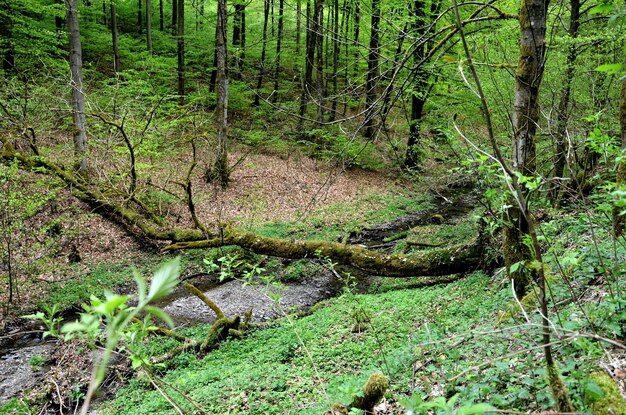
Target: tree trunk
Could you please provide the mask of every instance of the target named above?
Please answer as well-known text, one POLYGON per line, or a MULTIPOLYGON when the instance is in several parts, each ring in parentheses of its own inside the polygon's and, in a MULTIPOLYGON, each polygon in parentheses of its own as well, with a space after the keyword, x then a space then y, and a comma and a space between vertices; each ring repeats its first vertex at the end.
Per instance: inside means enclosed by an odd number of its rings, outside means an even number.
MULTIPOLYGON (((535 137, 539 115, 538 99, 545 61, 546 39, 546 20, 548 4, 548 0, 522 0, 519 17, 521 31, 520 54, 516 72, 516 89, 514 101, 513 117, 512 162, 514 170, 525 176, 534 176, 536 168, 536 162, 535 137)), ((528 246, 524 243, 525 235, 528 235, 528 221, 519 207, 519 203, 515 200, 511 200, 508 208, 503 214, 504 232, 504 241, 503 250, 506 267, 514 283, 516 292, 519 298, 525 294, 532 279, 527 267, 518 267, 517 271, 511 273, 511 265, 531 260, 532 254, 528 246)))
MULTIPOLYGON (((626 149, 626 77, 621 82, 621 86, 619 106, 619 120, 620 124, 621 146, 622 150, 626 149)), ((613 209, 613 220, 615 236, 620 237, 624 235, 624 231, 626 228, 626 215, 622 214, 623 208, 616 205, 613 209)), ((617 181, 616 186, 617 190, 623 190, 624 186, 626 183, 626 161, 622 161, 618 166, 617 175, 617 181)), ((623 64, 626 65, 626 60, 623 64)))
POLYGON ((13 21, 12 16, 13 10, 10 0, 2 0, 0 3, 1 7, 0 16, 0 51, 2 54, 2 69, 6 71, 10 71, 14 70, 16 62, 15 61, 15 55, 13 43, 13 21))
MULTIPOLYGON (((556 146, 554 156, 554 165, 552 177, 554 178, 553 187, 550 191, 550 195, 554 206, 558 206, 561 192, 562 185, 561 181, 565 169, 567 152, 567 145, 568 141, 567 134, 568 115, 571 91, 571 85, 575 70, 575 61, 578 54, 578 49, 576 45, 570 44, 568 52, 566 66, 561 94, 557 110, 557 122, 555 134, 556 146)), ((581 4, 580 0, 570 0, 570 22, 568 33, 571 40, 573 40, 577 37, 580 24, 580 12, 581 4)))
POLYGON ((377 96, 377 88, 379 73, 379 61, 380 57, 379 34, 380 12, 380 0, 372 0, 372 7, 371 26, 368 61, 368 69, 366 83, 366 108, 364 125, 365 129, 364 136, 369 139, 373 139, 375 135, 375 130, 374 121, 376 109, 375 101, 377 96))
POLYGON ((217 146, 217 153, 215 162, 212 170, 212 174, 214 178, 218 179, 222 188, 228 187, 229 179, 229 171, 227 157, 227 138, 228 116, 228 106, 229 90, 227 68, 227 0, 218 0, 217 22, 218 32, 216 41, 218 78, 217 93, 217 121, 218 125, 217 146))
POLYGON ((415 69, 413 87, 411 98, 411 115, 409 123, 409 135, 404 164, 405 168, 410 169, 414 169, 418 167, 420 160, 420 154, 421 126, 424 113, 424 106, 427 100, 428 88, 428 73, 424 70, 422 61, 424 60, 426 51, 426 43, 424 40, 427 31, 426 10, 426 5, 423 0, 417 0, 413 2, 412 12, 413 28, 418 40, 413 50, 412 56, 415 69))
POLYGON ((137 31, 141 36, 143 29, 143 25, 142 6, 142 0, 138 0, 137 19, 137 31))
POLYGON ((117 16, 116 11, 116 7, 115 0, 110 0, 110 19, 112 39, 113 56, 114 66, 114 71, 116 74, 121 70, 120 64, 120 60, 118 40, 117 16))
POLYGON ((146 15, 146 33, 147 49, 150 54, 152 54, 153 50, 152 40, 151 21, 151 15, 152 11, 151 6, 151 0, 146 0, 146 7, 145 11, 146 15))
POLYGON ((243 37, 245 34, 245 3, 241 2, 234 5, 233 31, 232 40, 232 44, 235 50, 234 52, 235 66, 235 74, 232 76, 236 79, 241 79, 242 75, 241 73, 243 62, 243 58, 244 54, 242 53, 243 45, 243 37))
POLYGON ((260 89, 262 85, 265 69, 265 65, 267 42, 267 30, 269 17, 270 5, 270 0, 264 0, 264 16, 262 38, 262 46, 261 59, 259 73, 257 78, 256 93, 253 103, 254 106, 258 106, 260 102, 260 89))
POLYGON ((324 26, 323 15, 324 0, 315 0, 315 13, 316 17, 315 22, 315 34, 317 58, 316 65, 316 85, 318 106, 317 107, 317 119, 321 124, 323 121, 324 107, 324 101, 325 97, 324 90, 324 78, 323 55, 324 26))
POLYGON ((283 24, 284 4, 284 0, 279 0, 279 7, 278 30, 278 35, 276 47, 276 55, 274 75, 274 89, 272 97, 272 102, 277 102, 278 98, 279 79, 281 60, 281 47, 283 35, 283 24))
POLYGON ((69 37, 70 53, 69 59, 71 79, 70 81, 74 131, 75 167, 81 174, 86 174, 88 169, 87 146, 85 104, 83 89, 82 62, 82 52, 78 16, 78 0, 66 0, 66 18, 69 37))
POLYGON ((332 38, 333 42, 333 64, 332 87, 333 87, 332 108, 330 119, 332 122, 336 119, 337 109, 338 79, 340 46, 339 41, 339 0, 334 0, 334 17, 333 34, 332 38))
POLYGON ((312 82, 313 66, 315 51, 315 37, 314 26, 311 8, 311 1, 307 0, 307 17, 306 40, 305 63, 305 69, 300 106, 300 124, 299 129, 300 133, 304 133, 304 123, 308 105, 309 97, 312 87, 312 82))
MULTIPOLYGON (((172 34, 173 36, 177 36, 178 30, 178 0, 172 0, 172 17, 171 26, 172 34)), ((183 1, 185 0, 181 0, 179 1, 183 1)))
POLYGON ((209 92, 215 92, 216 85, 217 81, 217 71, 218 73, 217 65, 218 67, 217 60, 218 58, 217 53, 218 53, 217 48, 218 28, 217 24, 216 26, 215 35, 215 39, 216 45, 214 49, 213 64, 213 68, 209 84, 209 92))
POLYGON ((301 13, 302 15, 301 6, 301 0, 297 0, 296 3, 296 52, 295 50, 296 55, 299 55, 300 51, 301 35, 301 13))
POLYGON ((177 61, 178 83, 178 87, 179 105, 183 106, 185 102, 185 82, 184 59, 184 38, 185 34, 184 21, 184 0, 178 0, 177 3, 177 61))
POLYGON ((159 29, 162 33, 164 30, 164 7, 163 0, 159 0, 159 29))
POLYGON ((360 75, 359 64, 361 58, 359 49, 360 47, 360 25, 361 15, 360 0, 354 0, 355 7, 354 28, 354 37, 353 41, 354 49, 354 64, 353 66, 354 70, 353 75, 356 79, 360 75))

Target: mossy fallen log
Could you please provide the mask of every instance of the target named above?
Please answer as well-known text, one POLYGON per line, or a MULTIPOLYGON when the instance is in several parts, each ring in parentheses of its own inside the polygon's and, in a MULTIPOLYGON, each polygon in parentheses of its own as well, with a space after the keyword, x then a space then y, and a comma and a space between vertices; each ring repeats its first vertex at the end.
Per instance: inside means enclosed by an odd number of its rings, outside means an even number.
POLYGON ((347 245, 336 242, 313 240, 289 240, 272 238, 249 232, 236 228, 226 227, 223 232, 223 237, 199 241, 177 242, 166 247, 163 251, 171 251, 185 249, 206 248, 233 245, 261 254, 293 259, 308 258, 327 258, 335 263, 351 266, 367 273, 394 277, 427 276, 447 275, 467 271, 478 266, 482 256, 482 246, 478 236, 466 244, 460 244, 449 247, 433 249, 409 255, 388 254, 371 250, 359 245, 347 245))

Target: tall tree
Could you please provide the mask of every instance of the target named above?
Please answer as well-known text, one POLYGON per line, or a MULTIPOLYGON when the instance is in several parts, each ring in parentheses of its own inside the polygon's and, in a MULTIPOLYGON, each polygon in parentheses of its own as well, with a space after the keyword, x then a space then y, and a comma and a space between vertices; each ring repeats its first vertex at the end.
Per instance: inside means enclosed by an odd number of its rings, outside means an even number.
POLYGON ((142 0, 138 0, 137 7, 137 32, 142 35, 143 29, 143 24, 142 5, 142 0))
POLYGON ((299 129, 302 134, 304 131, 304 124, 305 116, 307 111, 309 94, 311 93, 312 83, 313 66, 315 51, 316 34, 315 33, 310 0, 307 0, 306 9, 306 20, 307 24, 306 31, 305 68, 300 105, 300 125, 299 129))
POLYGON ((217 25, 218 29, 218 33, 216 41, 217 55, 218 82, 217 89, 217 116, 216 118, 218 126, 216 159, 211 172, 213 177, 218 180, 222 188, 226 188, 229 183, 229 170, 227 156, 228 105, 229 91, 227 65, 228 60, 227 53, 227 0, 218 0, 217 25))
POLYGON ((300 52, 301 34, 301 14, 302 16, 301 0, 296 0, 296 48, 295 52, 297 56, 300 52))
POLYGON ((267 34, 268 22, 270 7, 270 0, 264 0, 264 15, 262 37, 262 47, 260 67, 257 79, 256 92, 255 97, 253 103, 254 106, 258 106, 260 102, 260 89, 262 85, 264 76, 265 68, 266 53, 267 43, 267 34))
MULTIPOLYGON (((515 171, 525 176, 533 176, 536 172, 536 151, 535 138, 539 116, 539 90, 544 72, 546 44, 546 23, 548 0, 521 0, 519 19, 521 31, 520 52, 515 78, 516 86, 512 119, 513 126, 512 149, 512 166, 515 171)), ((525 217, 516 200, 512 200, 504 214, 504 254, 506 266, 514 283, 516 292, 519 298, 525 294, 532 279, 532 275, 528 267, 518 267, 513 271, 510 266, 528 261, 533 257, 531 251, 524 241, 525 235, 528 235, 528 218, 525 217)))
POLYGON ((184 26, 184 0, 177 0, 177 58, 178 88, 179 104, 184 106, 185 98, 185 89, 184 46, 185 27, 184 26))
POLYGON ((116 73, 120 71, 120 59, 118 39, 117 16, 115 0, 110 0, 110 20, 112 39, 112 43, 114 66, 114 72, 116 73))
POLYGON ((276 102, 278 98, 279 78, 281 62, 281 49, 283 36, 284 26, 283 22, 284 8, 284 0, 279 0, 279 8, 278 31, 278 35, 276 47, 275 69, 274 72, 274 91, 272 97, 272 102, 276 102))
POLYGON ((370 35, 368 62, 368 67, 366 83, 366 108, 364 125, 365 129, 364 136, 369 139, 373 139, 375 134, 374 122, 375 114, 375 103, 377 96, 377 87, 379 76, 379 64, 380 54, 379 35, 380 13, 380 0, 372 0, 371 30, 370 35))
MULTIPOLYGON (((176 36, 178 32, 178 0, 172 0, 172 17, 171 24, 172 36, 176 36)), ((181 0, 179 1, 183 1, 185 0, 181 0)))
POLYGON ((145 0, 146 2, 145 15, 146 13, 146 33, 147 49, 150 54, 153 52, 152 37, 152 33, 151 28, 152 20, 151 13, 152 15, 151 0, 145 0))
POLYGON ((10 0, 1 0, 0 5, 0 50, 2 61, 2 68, 6 71, 13 70, 15 67, 15 55, 13 43, 13 17, 12 19, 13 8, 10 0))
POLYGON ((324 58, 323 50, 324 38, 324 0, 315 0, 315 41, 317 57, 316 62, 316 80, 317 110, 317 119, 319 123, 323 122, 324 108, 324 58))
POLYGON ((332 93, 332 110, 330 116, 332 121, 334 121, 336 116, 337 110, 338 77, 339 69, 339 56, 340 52, 339 35, 339 0, 334 0, 333 11, 333 18, 334 20, 332 37, 333 45, 333 57, 332 84, 333 88, 332 93))
POLYGON ((69 60, 71 81, 70 79, 74 132, 75 168, 83 174, 86 174, 88 167, 85 104, 85 99, 83 89, 82 58, 82 52, 78 13, 78 0, 66 0, 66 17, 69 40, 70 51, 69 60))
POLYGON ((163 0, 159 0, 159 29, 162 33, 164 30, 164 7, 163 0))
POLYGON ((245 57, 244 51, 245 47, 245 25, 246 15, 245 11, 246 3, 244 0, 237 0, 234 5, 233 29, 232 44, 235 49, 234 57, 235 59, 235 77, 239 79, 241 78, 241 70, 243 66, 245 57))
MULTIPOLYGON (((619 117, 620 129, 621 147, 623 151, 626 150, 626 77, 622 77, 621 84, 619 106, 619 117)), ((625 210, 621 207, 617 206, 613 209, 613 222, 615 235, 619 237, 623 236, 626 228, 626 215, 621 213, 625 210)), ((618 166, 616 187, 618 190, 622 190, 626 184, 626 161, 622 160, 618 166)), ((623 68, 626 69, 626 59, 624 59, 623 68)))
MULTIPOLYGON (((569 112, 572 80, 573 80, 575 69, 575 62, 579 52, 579 49, 576 44, 572 42, 568 49, 562 89, 556 113, 557 117, 555 133, 555 146, 552 177, 555 179, 550 194, 552 202, 555 206, 559 204, 561 189, 561 179, 565 171, 567 150, 567 129, 569 117, 569 112)), ((570 19, 568 31, 568 35, 572 41, 577 37, 580 24, 581 0, 570 0, 570 19)))

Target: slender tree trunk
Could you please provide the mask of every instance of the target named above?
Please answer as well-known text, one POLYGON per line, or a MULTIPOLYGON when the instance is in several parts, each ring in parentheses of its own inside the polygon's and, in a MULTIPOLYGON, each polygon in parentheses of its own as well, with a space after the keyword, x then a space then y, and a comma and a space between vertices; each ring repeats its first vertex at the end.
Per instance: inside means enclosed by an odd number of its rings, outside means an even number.
MULTIPOLYGON (((542 80, 545 62, 546 38, 546 20, 548 4, 548 0, 522 0, 519 17, 521 30, 520 53, 516 74, 516 89, 514 101, 513 118, 512 161, 514 170, 525 176, 534 176, 536 169, 536 160, 535 137, 539 115, 538 101, 540 84, 542 80)), ((529 261, 532 257, 531 250, 523 241, 528 232, 528 221, 514 199, 504 213, 503 221, 504 225, 504 244, 503 248, 506 266, 514 283, 517 295, 520 299, 526 292, 533 278, 527 267, 518 267, 517 271, 511 273, 510 268, 513 264, 529 261)))
POLYGON ((216 85, 217 81, 218 64, 217 62, 218 58, 217 54, 218 54, 217 46, 218 30, 218 26, 216 25, 215 37, 215 41, 216 45, 214 49, 213 64, 213 69, 211 75, 209 86, 209 92, 215 92, 216 85))
POLYGON ((184 59, 184 39, 185 35, 184 20, 184 0, 178 0, 177 5, 177 60, 178 82, 178 87, 179 105, 184 105, 185 99, 185 82, 184 59))
POLYGON ((380 12, 380 0, 372 0, 371 32, 370 37, 367 78, 366 83, 366 108, 364 125, 365 129, 364 136, 369 139, 373 139, 375 134, 374 120, 376 109, 375 101, 377 97, 377 88, 379 73, 379 61, 380 57, 379 34, 380 12))
POLYGON ((216 41, 217 54, 218 58, 217 64, 218 72, 217 107, 217 121, 218 125, 217 146, 217 154, 214 166, 212 172, 214 178, 218 179, 222 188, 227 188, 229 181, 229 171, 227 157, 227 139, 228 117, 228 104, 229 92, 227 68, 227 4, 226 0, 218 0, 218 33, 216 41))
POLYGON ((151 0, 146 0, 146 7, 145 11, 146 15, 146 33, 147 49, 150 54, 152 54, 153 50, 152 39, 152 35, 151 26, 152 20, 151 16, 152 12, 151 4, 151 0))
POLYGON ((6 71, 10 71, 14 70, 16 62, 15 59, 15 55, 13 43, 13 21, 12 17, 13 9, 10 0, 1 0, 0 5, 3 11, 0 11, 0 50, 2 50, 2 69, 6 71))
POLYGON ((262 37, 262 49, 260 66, 259 73, 257 78, 256 93, 253 104, 254 106, 258 106, 260 102, 260 91, 263 81, 264 74, 265 70, 265 65, 267 42, 267 30, 270 7, 270 0, 264 0, 264 19, 262 37))
MULTIPOLYGON (((341 26, 341 33, 343 38, 344 46, 344 55, 345 62, 343 75, 344 87, 347 87, 348 83, 349 71, 349 41, 348 43, 349 35, 349 30, 350 26, 349 23, 351 15, 351 8, 348 4, 348 0, 343 0, 343 10, 341 26)), ((347 112, 347 107, 348 99, 346 94, 342 94, 343 105, 342 112, 342 116, 345 116, 347 112)))
POLYGON ((178 1, 185 1, 183 0, 172 0, 172 17, 171 26, 172 34, 173 36, 177 36, 178 30, 178 1))
MULTIPOLYGON (((626 77, 621 82, 620 98, 619 105, 619 120, 620 124, 621 146, 622 150, 626 149, 626 77)), ((623 208, 616 206, 613 210, 613 218, 614 230, 616 237, 620 237, 624 235, 624 231, 626 228, 626 215, 622 215, 623 208)), ((622 161, 618 167, 616 188, 622 191, 626 182, 626 161, 622 161)), ((626 61, 625 59, 624 65, 626 65, 626 61)))
POLYGON ((106 0, 102 0, 102 22, 104 26, 108 26, 107 15, 107 4, 106 0))
POLYGON ((159 0, 159 29, 162 33, 164 30, 164 7, 163 0, 159 0))
POLYGON ((78 0, 66 0, 66 18, 69 37, 70 53, 69 59, 71 79, 70 83, 71 87, 71 95, 74 129, 75 168, 82 174, 86 174, 88 169, 86 128, 85 101, 83 90, 82 59, 82 51, 80 34, 78 16, 78 0))
POLYGON ((232 40, 232 44, 235 50, 234 52, 235 66, 235 73, 232 78, 241 79, 242 73, 241 75, 244 54, 243 53, 243 44, 245 33, 245 3, 239 2, 234 5, 233 31, 232 40))
POLYGON ((137 32, 141 35, 143 31, 143 25, 142 6, 142 0, 138 0, 137 17, 137 32))
MULTIPOLYGON (((62 15, 56 15, 55 18, 55 24, 56 32, 59 33, 63 31, 64 31, 65 26, 66 26, 62 15)), ((65 8, 64 4, 64 0, 55 0, 55 4, 59 5, 60 10, 62 10, 65 8)))
POLYGON ((411 115, 409 125, 409 135, 404 165, 408 169, 413 169, 418 167, 420 159, 421 124, 424 113, 424 106, 427 98, 428 80, 428 74, 423 67, 423 61, 426 51, 426 43, 424 39, 426 35, 427 28, 426 13, 426 5, 423 0, 417 0, 413 2, 412 12, 413 28, 417 38, 419 39, 413 50, 413 63, 416 68, 414 76, 413 90, 411 96, 411 115))
MULTIPOLYGON (((575 61, 578 54, 578 47, 572 43, 569 47, 563 83, 564 82, 557 110, 557 122, 555 134, 556 142, 553 173, 554 183, 550 193, 553 205, 558 207, 561 191, 561 182, 559 181, 563 176, 566 164, 567 146, 568 141, 567 136, 567 126, 569 118, 568 114, 571 91, 571 85, 575 70, 575 61)), ((580 0, 570 0, 570 23, 568 33, 571 40, 577 37, 580 24, 580 12, 581 4, 580 0)))
POLYGON ((324 0, 315 0, 316 17, 316 43, 317 57, 316 74, 317 98, 318 102, 317 111, 317 119, 319 123, 323 122, 325 94, 324 91, 324 80, 323 51, 324 29, 323 12, 324 0))
POLYGON ((276 47, 276 55, 274 77, 274 92, 272 96, 272 102, 277 102, 278 98, 279 78, 281 62, 281 47, 283 35, 283 24, 284 4, 284 0, 279 0, 279 7, 278 30, 278 37, 276 47))
POLYGON ((354 37, 353 41, 354 49, 354 64, 353 68, 354 70, 353 75, 356 79, 360 74, 359 66, 360 58, 360 25, 361 15, 360 0, 354 0, 355 7, 354 24, 354 37))
POLYGON ((271 12, 270 10, 271 20, 271 33, 272 39, 275 35, 274 20, 274 0, 270 0, 270 4, 271 12))
POLYGON ((120 64, 120 60, 118 40, 118 33, 117 22, 116 7, 115 0, 110 0, 110 19, 112 39, 113 56, 114 66, 114 70, 116 74, 121 70, 120 64))
POLYGON ((333 92, 332 105, 332 109, 330 117, 331 122, 335 120, 337 112, 338 77, 339 67, 339 56, 340 52, 339 35, 339 0, 334 0, 334 14, 333 37, 332 35, 333 43, 333 65, 332 88, 333 92))
POLYGON ((296 56, 300 54, 301 32, 301 17, 302 13, 301 6, 301 0, 297 0, 296 3, 296 52, 295 50, 296 56))
POLYGON ((312 79, 315 48, 315 35, 313 19, 310 0, 307 0, 307 9, 306 14, 307 18, 306 39, 305 64, 305 69, 300 106, 300 122, 299 131, 304 134, 304 121, 307 110, 309 98, 312 87, 312 79))

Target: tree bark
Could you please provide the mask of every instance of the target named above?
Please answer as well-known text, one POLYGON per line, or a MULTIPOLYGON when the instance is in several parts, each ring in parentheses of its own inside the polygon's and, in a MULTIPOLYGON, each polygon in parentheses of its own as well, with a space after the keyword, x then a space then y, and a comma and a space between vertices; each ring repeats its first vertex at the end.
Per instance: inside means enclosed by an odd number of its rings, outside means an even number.
POLYGON ((159 0, 159 29, 162 33, 164 30, 164 7, 163 0, 159 0))
MULTIPOLYGON (((619 114, 621 146, 622 150, 626 149, 626 77, 621 82, 620 98, 619 105, 619 114)), ((622 214, 623 208, 616 206, 613 209, 613 218, 614 232, 616 237, 622 237, 626 228, 626 215, 622 214)), ((619 190, 623 190, 626 183, 626 161, 622 161, 618 167, 617 173, 616 188, 619 190)), ((624 63, 626 69, 626 59, 624 63)))
POLYGON ((0 15, 0 51, 2 54, 2 69, 6 71, 11 71, 15 69, 15 55, 13 43, 13 20, 12 16, 13 12, 13 8, 9 0, 2 0, 0 3, 1 8, 0 15))
POLYGON ((319 123, 323 123, 324 105, 325 96, 324 91, 324 78, 323 55, 324 25, 323 19, 324 11, 324 0, 315 0, 315 34, 317 59, 316 62, 316 88, 318 105, 317 106, 317 119, 319 123))
POLYGON ((152 54, 153 50, 152 39, 152 33, 151 28, 152 20, 151 16, 152 12, 151 4, 151 0, 145 0, 146 2, 146 7, 145 11, 146 15, 146 33, 147 49, 150 54, 152 54))
POLYGON ((278 35, 276 47, 276 53, 274 75, 274 89, 272 97, 272 102, 277 102, 278 98, 279 79, 281 63, 281 50, 283 34, 283 30, 284 0, 279 0, 279 7, 278 30, 278 35))
POLYGON ((137 31, 141 36, 143 29, 143 25, 142 6, 142 0, 138 0, 137 17, 137 31))
POLYGON ((364 136, 369 139, 373 139, 375 134, 374 122, 375 114, 375 103, 377 95, 377 87, 379 75, 379 63, 380 55, 379 34, 380 12, 380 0, 372 0, 372 7, 371 26, 368 61, 368 69, 366 83, 366 108, 364 126, 365 129, 364 136))
POLYGON ((270 6, 269 0, 264 0, 264 15, 262 37, 262 47, 260 67, 259 72, 257 78, 256 91, 255 97, 253 103, 254 106, 258 106, 260 102, 260 91, 263 81, 265 69, 265 65, 267 44, 267 32, 269 16, 270 6))
POLYGON ((120 71, 120 59, 118 39, 117 17, 115 0, 110 0, 110 19, 112 39, 113 58, 114 64, 114 72, 117 73, 120 71))
POLYGON ((88 169, 87 148, 86 123, 85 108, 85 99, 83 89, 82 60, 82 51, 80 34, 78 16, 78 0, 66 0, 66 17, 69 39, 70 51, 69 62, 71 79, 70 79, 72 107, 74 130, 75 169, 82 174, 86 174, 88 169))
POLYGON ((334 21, 332 38, 333 42, 333 66, 332 85, 333 89, 332 106, 330 117, 331 122, 335 120, 337 112, 338 77, 339 67, 339 56, 340 52, 339 37, 339 0, 334 0, 334 13, 333 17, 334 21))
POLYGON ((178 84, 179 105, 183 106, 185 102, 185 81, 184 58, 184 38, 185 34, 184 19, 184 0, 178 0, 177 3, 177 62, 178 84))
POLYGON ((296 55, 299 55, 300 51, 301 35, 301 13, 302 15, 301 6, 301 0, 297 0, 296 3, 296 52, 295 50, 296 55))
POLYGON ((227 67, 227 0, 218 0, 217 22, 218 32, 216 41, 217 55, 217 67, 218 71, 217 78, 218 85, 217 92, 217 121, 218 125, 217 146, 217 153, 215 162, 212 171, 213 177, 217 178, 222 188, 228 187, 229 179, 229 171, 227 157, 228 107, 229 91, 227 67))
MULTIPOLYGON (((561 192, 562 184, 561 180, 564 174, 566 162, 568 137, 567 136, 567 126, 569 118, 568 114, 571 94, 571 86, 575 70, 575 63, 578 53, 578 47, 573 44, 569 46, 563 82, 563 87, 557 109, 557 121, 555 135, 555 146, 553 175, 554 183, 550 193, 553 205, 558 207, 561 192)), ((580 12, 581 4, 580 0, 570 0, 570 22, 568 32, 571 41, 577 37, 580 24, 580 12)))
MULTIPOLYGON (((546 45, 546 24, 548 0, 522 0, 519 17, 521 31, 520 54, 516 72, 516 88, 513 113, 512 168, 525 176, 534 176, 536 168, 535 136, 539 119, 538 96, 544 70, 546 45)), ((518 267, 517 271, 511 273, 511 265, 532 259, 532 252, 524 241, 529 232, 529 223, 516 200, 511 200, 508 208, 503 212, 504 236, 503 252, 507 269, 515 285, 516 293, 520 299, 526 292, 533 278, 526 267, 518 267)))
MULTIPOLYGON (((171 24, 172 36, 176 36, 178 32, 178 0, 172 0, 172 19, 171 24)), ((185 0, 181 0, 179 1, 183 1, 185 0)))
POLYGON ((315 36, 313 19, 310 0, 307 1, 306 20, 307 23, 306 32, 305 69, 300 104, 300 124, 299 129, 300 133, 304 133, 304 123, 308 105, 309 97, 312 87, 312 82, 313 66, 315 51, 315 36))

